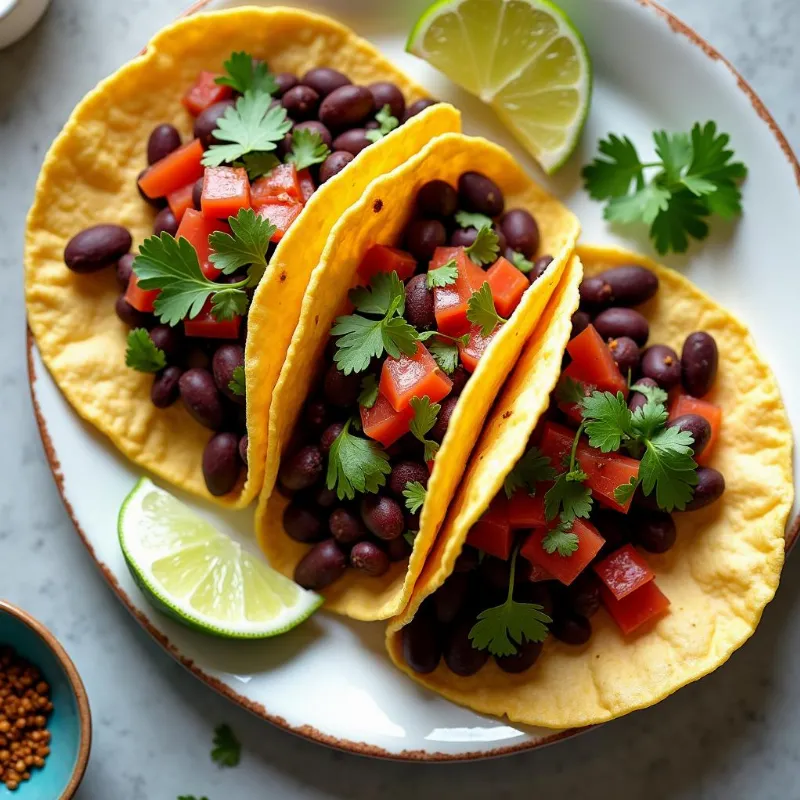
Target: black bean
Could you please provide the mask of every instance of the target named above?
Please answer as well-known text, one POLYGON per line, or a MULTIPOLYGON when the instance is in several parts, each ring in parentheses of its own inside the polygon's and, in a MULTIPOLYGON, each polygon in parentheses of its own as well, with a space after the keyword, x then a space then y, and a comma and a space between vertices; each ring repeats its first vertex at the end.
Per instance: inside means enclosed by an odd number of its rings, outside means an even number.
POLYGON ((456 228, 450 235, 450 241, 447 243, 452 247, 469 247, 478 237, 478 228, 456 228))
POLYGON ((410 556, 412 549, 411 545, 406 541, 405 537, 401 536, 396 539, 384 543, 385 550, 389 558, 390 562, 396 562, 404 560, 410 556))
POLYGON ((509 247, 516 251, 520 252, 527 258, 532 258, 538 249, 540 240, 539 228, 533 216, 526 209, 512 209, 504 214, 501 220, 501 226, 509 247))
POLYGON ((341 422, 335 422, 328 426, 322 433, 320 441, 320 447, 323 453, 328 453, 335 440, 342 433, 344 426, 341 422))
POLYGON ((218 347, 212 358, 212 371, 217 388, 229 399, 235 403, 244 406, 246 399, 245 395, 238 395, 231 390, 229 385, 233 380, 234 371, 239 367, 244 367, 244 348, 238 344, 223 344, 218 347))
POLYGON ((116 275, 118 283, 123 292, 127 289, 132 272, 132 267, 135 257, 132 253, 127 253, 118 260, 116 268, 116 275))
POLYGON ((210 369, 211 364, 211 360, 208 354, 199 344, 189 345, 185 361, 186 368, 195 368, 210 369))
POLYGON ((457 209, 458 197, 454 188, 446 181, 435 179, 426 183, 417 191, 416 206, 421 215, 434 218, 446 219, 452 216, 457 209))
POLYGON ((321 590, 329 586, 342 576, 347 568, 347 558, 334 539, 326 539, 314 545, 295 567, 294 579, 301 587, 312 590, 321 590))
POLYGON ((204 180, 201 176, 194 184, 192 192, 192 203, 195 210, 202 210, 202 195, 204 180))
POLYGON ((299 84, 298 78, 293 73, 285 72, 281 72, 274 76, 277 86, 276 96, 281 97, 290 89, 299 84))
POLYGON ((299 542, 309 544, 315 543, 327 538, 328 534, 322 516, 317 509, 311 508, 302 495, 296 495, 284 510, 283 519, 283 526, 286 533, 293 539, 299 542))
POLYGON ((725 490, 725 481, 724 477, 718 470, 708 467, 699 467, 697 471, 697 476, 698 482, 694 489, 693 499, 686 506, 686 511, 694 511, 705 507, 715 502, 721 497, 725 490))
POLYGON ((432 258, 436 248, 444 246, 447 241, 447 233, 445 227, 439 220, 421 219, 413 219, 406 227, 404 234, 405 249, 409 251, 418 261, 427 262, 432 258))
POLYGON ((460 395, 470 377, 470 373, 462 366, 460 364, 449 377, 452 381, 451 396, 456 396, 460 395))
POLYGON ((463 607, 467 599, 470 586, 470 575, 466 572, 455 572, 449 576, 438 590, 433 594, 433 604, 436 617, 440 623, 449 624, 455 619, 463 607))
POLYGON ((390 540, 398 537, 405 531, 405 521, 402 508, 395 500, 387 496, 370 494, 363 497, 360 508, 362 520, 371 533, 381 539, 390 540))
POLYGON ((450 423, 450 419, 456 407, 459 397, 447 396, 441 403, 440 411, 435 424, 430 432, 430 437, 435 441, 441 444, 444 438, 450 423))
MULTIPOLYGON (((293 132, 300 130, 309 130, 317 134, 320 138, 322 142, 330 148, 332 144, 332 135, 326 126, 317 120, 308 120, 310 121, 301 122, 294 126, 293 132)), ((334 149, 348 149, 344 148, 334 147, 334 149)))
POLYGON ((362 572, 371 577, 379 577, 385 574, 388 570, 390 566, 390 561, 388 556, 376 543, 369 541, 363 541, 355 544, 350 553, 350 565, 354 568, 362 572))
POLYGON ((649 324, 646 318, 636 310, 622 307, 612 307, 601 312, 593 319, 593 325, 602 338, 606 340, 622 337, 629 337, 641 347, 645 345, 649 337, 649 324))
POLYGON ((157 126, 153 129, 148 139, 147 148, 147 162, 151 165, 168 155, 181 146, 181 139, 180 134, 176 128, 170 124, 165 123, 157 126))
POLYGON ((331 513, 328 519, 328 528, 332 536, 342 545, 350 545, 367 538, 369 534, 360 517, 346 508, 336 508, 331 513))
POLYGON ((662 389, 668 390, 679 383, 681 378, 681 362, 674 350, 666 345, 654 345, 644 350, 641 359, 641 371, 643 376, 651 378, 657 382, 662 389))
POLYGON ((529 274, 529 279, 533 282, 542 276, 553 261, 553 257, 549 255, 543 255, 535 260, 533 268, 529 274))
POLYGON ((697 414, 684 414, 670 421, 666 427, 674 427, 679 429, 688 431, 692 436, 693 440, 692 449, 695 457, 699 456, 708 444, 712 433, 711 426, 707 419, 697 414))
POLYGON ((409 323, 418 330, 427 330, 435 327, 435 307, 433 290, 427 288, 427 274, 414 275, 406 284, 405 289, 406 302, 405 307, 405 316, 409 323))
POLYGON ((238 448, 239 446, 239 454, 240 458, 245 466, 249 465, 248 464, 248 455, 247 455, 249 439, 247 433, 240 438, 238 448))
POLYGON ((185 339, 181 330, 177 328, 165 325, 157 325, 149 331, 149 335, 154 345, 163 351, 168 364, 176 364, 181 362, 185 356, 185 339))
MULTIPOLYGON (((644 406, 647 402, 647 397, 643 394, 639 392, 632 392, 629 398, 628 405, 629 409, 633 411, 644 406)), ((648 386, 652 388, 658 388, 658 384, 652 378, 644 377, 636 381, 635 385, 648 386)))
POLYGON ((280 102, 291 119, 296 122, 312 119, 316 114, 319 107, 320 97, 318 93, 309 86, 299 84, 286 92, 282 97, 280 102))
POLYGON ((590 618, 599 610, 601 603, 601 597, 599 580, 587 569, 578 576, 575 580, 567 589, 567 597, 573 611, 584 618, 590 618))
POLYGON ((658 292, 659 282, 654 273, 644 267, 636 265, 625 265, 607 270, 597 275, 583 279, 580 288, 581 303, 596 309, 605 308, 612 305, 629 307, 641 304, 652 298, 658 292))
POLYGON ((300 82, 305 85, 311 87, 321 97, 325 97, 335 90, 343 86, 350 85, 351 81, 347 76, 333 69, 324 67, 320 67, 311 69, 303 75, 300 82))
POLYGON ((285 159, 288 154, 293 150, 293 137, 291 132, 287 132, 277 145, 275 153, 279 159, 285 159))
POLYGON ((630 541, 631 535, 631 524, 628 516, 609 509, 595 508, 591 516, 591 522, 598 530, 605 541, 602 553, 611 553, 630 541))
POLYGON ((591 322, 591 317, 586 311, 578 310, 572 315, 572 325, 571 338, 573 338, 585 330, 591 322))
POLYGON ((193 131, 194 137, 200 139, 202 145, 206 149, 217 142, 216 138, 213 134, 217 127, 218 121, 225 113, 227 110, 235 105, 235 101, 228 99, 213 104, 202 111, 195 119, 193 131))
POLYGON ((441 658, 441 642, 435 621, 430 614, 422 613, 422 609, 402 630, 403 657, 405 661, 413 671, 419 674, 427 674, 433 672, 437 667, 441 658))
POLYGON ((323 509, 329 510, 334 506, 337 501, 337 496, 335 490, 330 489, 323 485, 312 490, 309 501, 323 509))
POLYGON ((148 313, 139 311, 129 304, 123 293, 118 296, 115 305, 115 310, 119 318, 123 323, 132 328, 142 328, 149 327, 154 319, 152 315, 148 313))
POLYGON ((213 430, 217 430, 222 426, 224 419, 224 409, 221 397, 218 392, 211 374, 208 370, 197 368, 192 368, 183 373, 179 382, 181 396, 187 409, 193 418, 203 425, 213 430))
POLYGON ((323 385, 325 399, 332 405, 342 408, 349 408, 356 403, 361 390, 361 376, 356 373, 345 375, 332 363, 326 372, 323 385))
POLYGON ((519 674, 526 671, 533 666, 541 654, 543 646, 541 642, 526 642, 517 646, 517 654, 508 656, 495 656, 495 661, 500 669, 507 673, 514 674, 519 674))
POLYGON ((337 151, 345 151, 355 156, 358 154, 372 143, 366 135, 367 132, 365 128, 351 128, 338 135, 333 142, 333 149, 337 151))
POLYGON ((458 181, 458 193, 461 206, 467 210, 484 214, 491 217, 499 216, 504 211, 504 198, 501 190, 493 181, 481 173, 470 171, 462 174, 458 181))
MULTIPOLYGON (((480 565, 479 572, 482 585, 500 593, 507 593, 510 576, 510 562, 498 558, 493 556, 486 555, 483 559, 480 565)), ((515 584, 522 583, 523 577, 521 568, 523 565, 521 559, 518 563, 518 567, 515 571, 515 584)))
POLYGON ((676 543, 676 527, 671 515, 663 510, 637 510, 633 517, 634 531, 634 537, 637 543, 647 552, 659 554, 666 552, 676 543))
POLYGON ((324 466, 324 460, 320 449, 314 445, 306 445, 294 453, 283 458, 279 473, 279 479, 282 486, 286 489, 293 491, 309 488, 315 484, 322 474, 324 466))
POLYGON ((367 87, 372 95, 375 109, 380 110, 387 104, 390 108, 390 112, 398 121, 402 120, 405 113, 405 100, 401 91, 394 83, 388 82, 376 82, 367 87))
POLYGON ((407 483, 416 481, 427 487, 429 475, 427 466, 425 464, 413 461, 404 460, 395 463, 390 474, 387 488, 400 502, 404 502, 403 491, 406 487, 407 483))
POLYGON ((137 189, 140 196, 143 200, 154 208, 161 209, 167 205, 167 201, 165 197, 149 198, 142 190, 139 181, 147 171, 147 169, 143 169, 137 176, 137 189))
POLYGON ((627 377, 629 373, 634 374, 639 366, 641 355, 639 347, 633 339, 624 336, 612 339, 608 344, 609 349, 623 377, 627 377))
POLYGON ((454 673, 460 676, 465 677, 476 674, 484 665, 490 656, 488 650, 480 650, 474 647, 469 637, 469 633, 477 620, 467 616, 454 623, 447 637, 444 648, 444 659, 449 669, 454 673))
POLYGON ((572 613, 566 613, 556 617, 553 622, 550 628, 550 632, 558 639, 567 644, 577 646, 585 644, 589 639, 591 635, 591 623, 585 617, 572 613))
POLYGON ((658 511, 660 508, 657 503, 656 492, 652 491, 650 495, 645 495, 641 483, 636 490, 633 497, 633 503, 637 508, 646 509, 652 511, 658 511))
POLYGON ((164 207, 156 216, 153 225, 153 234, 159 236, 164 232, 172 236, 176 236, 179 224, 173 213, 169 207, 164 207))
POLYGON ((151 389, 151 402, 158 408, 166 408, 172 405, 177 399, 179 395, 179 381, 182 371, 179 367, 173 366, 168 366, 155 376, 151 389))
POLYGON ((683 346, 681 360, 683 388, 691 395, 695 397, 702 397, 710 391, 716 377, 718 366, 718 350, 715 339, 708 333, 701 331, 690 334, 686 339, 683 346))
POLYGON ((113 224, 99 224, 85 229, 72 237, 66 246, 64 252, 64 260, 67 267, 75 273, 92 273, 114 264, 131 249, 132 239, 130 232, 122 226, 113 224))
POLYGON ((209 441, 204 450, 202 460, 202 470, 208 491, 214 496, 221 496, 230 492, 235 486, 238 480, 241 469, 241 463, 238 452, 239 437, 230 432, 216 433, 209 441))
POLYGON ((405 525, 406 529, 413 532, 418 532, 420 528, 421 511, 418 511, 412 514, 412 513, 406 510, 404 513, 405 525))
POLYGON ((438 101, 427 98, 421 98, 407 106, 403 121, 404 122, 420 113, 427 108, 438 103, 438 101))
POLYGON ((320 184, 325 183, 341 171, 352 161, 354 157, 351 153, 344 151, 333 151, 325 160, 322 164, 319 171, 319 180, 320 184))
POLYGON ((506 238, 503 232, 502 228, 501 229, 497 224, 493 225, 493 229, 498 239, 498 253, 502 255, 507 249, 507 243, 506 238))
POLYGON ((345 85, 334 90, 324 98, 319 108, 319 119, 332 130, 340 130, 361 125, 375 110, 373 98, 369 90, 365 87, 350 85, 345 85))
POLYGON ((477 568, 479 561, 478 551, 471 546, 465 545, 457 558, 453 568, 454 572, 469 572, 477 568))

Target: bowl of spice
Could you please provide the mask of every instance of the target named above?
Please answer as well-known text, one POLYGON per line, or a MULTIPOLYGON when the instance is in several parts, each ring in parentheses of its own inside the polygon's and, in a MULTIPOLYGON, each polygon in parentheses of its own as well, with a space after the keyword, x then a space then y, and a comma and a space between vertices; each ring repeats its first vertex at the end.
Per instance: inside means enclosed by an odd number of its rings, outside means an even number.
POLYGON ((73 662, 51 632, 25 612, 0 599, 0 800, 68 800, 74 796, 85 772, 91 746, 91 718, 87 694, 73 662))

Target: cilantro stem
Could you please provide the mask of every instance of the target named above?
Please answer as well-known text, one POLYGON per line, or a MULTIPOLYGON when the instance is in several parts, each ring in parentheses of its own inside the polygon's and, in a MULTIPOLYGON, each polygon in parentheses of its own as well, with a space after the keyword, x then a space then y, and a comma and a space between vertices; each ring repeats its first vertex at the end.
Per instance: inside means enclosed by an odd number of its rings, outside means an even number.
POLYGON ((515 581, 515 571, 516 563, 519 547, 515 547, 512 554, 510 566, 510 574, 508 591, 507 595, 506 604, 513 602, 513 592, 515 581))
POLYGON ((585 427, 586 423, 584 420, 580 425, 576 432, 573 442, 571 450, 569 466, 569 472, 573 472, 575 468, 575 464, 577 448, 580 439, 585 427))

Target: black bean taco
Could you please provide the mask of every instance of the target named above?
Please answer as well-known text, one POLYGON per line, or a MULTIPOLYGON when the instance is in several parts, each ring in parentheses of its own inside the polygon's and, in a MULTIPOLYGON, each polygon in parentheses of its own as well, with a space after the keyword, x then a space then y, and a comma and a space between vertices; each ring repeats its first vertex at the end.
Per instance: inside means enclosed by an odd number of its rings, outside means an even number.
POLYGON ((47 367, 73 407, 136 463, 193 494, 235 506, 247 505, 260 490, 267 443, 266 421, 270 398, 299 315, 303 293, 333 225, 375 177, 400 165, 437 134, 460 129, 459 115, 450 105, 433 105, 423 91, 350 30, 327 18, 295 9, 250 7, 186 17, 157 34, 142 54, 99 85, 77 107, 45 158, 28 220, 25 257, 28 320, 47 367))
POLYGON ((581 307, 569 323, 561 317, 547 331, 560 357, 547 361, 536 357, 543 341, 533 340, 497 402, 406 609, 387 628, 387 647, 395 664, 421 684, 474 710, 537 726, 568 728, 598 723, 653 704, 720 666, 752 633, 777 587, 784 558, 784 529, 793 499, 791 430, 773 374, 758 353, 746 327, 680 275, 640 256, 615 250, 578 247, 586 275, 580 287, 581 307), (538 385, 554 390, 549 403, 539 403, 538 385))
POLYGON ((567 209, 534 183, 505 150, 482 139, 445 133, 404 165, 376 180, 334 228, 304 299, 300 319, 272 400, 265 479, 255 519, 260 543, 271 564, 304 586, 323 592, 328 609, 362 620, 386 619, 403 609, 425 561, 491 405, 528 339, 534 334, 553 294, 569 274, 581 269, 570 261, 580 226, 567 209))

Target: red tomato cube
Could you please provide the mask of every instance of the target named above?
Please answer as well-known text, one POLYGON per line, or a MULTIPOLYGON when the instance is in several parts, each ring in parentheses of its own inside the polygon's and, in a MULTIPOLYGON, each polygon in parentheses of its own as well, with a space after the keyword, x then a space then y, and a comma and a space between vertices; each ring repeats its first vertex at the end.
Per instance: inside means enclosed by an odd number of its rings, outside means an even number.
POLYGON ((510 557, 513 544, 513 533, 510 526, 508 516, 508 502, 504 493, 500 492, 492 501, 489 507, 469 531, 466 541, 467 544, 488 554, 507 561, 510 557))
POLYGON ((314 180, 308 168, 296 172, 301 194, 301 199, 304 204, 307 203, 313 194, 316 188, 314 180))
POLYGON ((155 300, 161 289, 145 290, 139 287, 138 283, 139 279, 135 272, 131 274, 125 294, 125 300, 134 308, 142 312, 153 312, 155 300))
POLYGON ((634 548, 631 544, 626 544, 593 566, 594 571, 616 599, 622 599, 654 579, 654 573, 644 559, 634 548))
POLYGON ((473 285, 477 278, 474 273, 475 266, 468 258, 463 247, 441 247, 436 249, 429 265, 429 272, 439 268, 455 259, 458 275, 454 283, 444 287, 434 287, 434 305, 437 327, 442 333, 452 336, 459 336, 469 331, 470 323, 466 316, 469 299, 478 287, 473 285))
POLYGON ((197 253, 201 270, 208 279, 214 280, 222 273, 209 261, 212 250, 209 243, 209 235, 216 231, 230 233, 230 227, 225 221, 207 218, 198 210, 191 208, 186 211, 177 231, 176 238, 186 238, 192 245, 197 253))
POLYGON ((201 71, 196 81, 186 93, 182 99, 182 103, 192 115, 196 116, 211 105, 231 97, 232 93, 232 87, 225 85, 220 85, 215 82, 216 78, 221 77, 219 74, 207 71, 201 71))
POLYGON ((193 185, 204 173, 204 168, 201 162, 204 152, 200 139, 194 139, 166 156, 149 167, 139 180, 139 186, 144 194, 150 198, 166 197, 170 194, 189 185, 193 185))
POLYGON ((544 504, 544 497, 548 489, 552 486, 551 482, 537 484, 535 496, 531 496, 526 489, 519 489, 515 491, 509 502, 509 521, 513 530, 543 527, 548 525, 545 515, 544 504))
POLYGON ((542 567, 528 562, 530 566, 530 571, 527 579, 531 582, 540 582, 554 580, 554 577, 546 570, 542 567))
POLYGON ((503 318, 509 318, 518 305, 525 292, 531 284, 524 274, 503 257, 500 257, 485 274, 491 289, 496 310, 503 318))
POLYGON ((569 586, 592 561, 602 547, 605 541, 593 525, 582 519, 574 519, 572 530, 578 537, 578 548, 568 556, 560 556, 557 551, 551 554, 547 553, 542 544, 548 532, 544 527, 532 531, 520 550, 520 554, 534 565, 542 568, 555 579, 569 586))
POLYGON ((362 426, 365 435, 381 443, 384 447, 388 447, 409 431, 410 422, 414 415, 413 409, 409 408, 399 412, 394 410, 389 402, 380 392, 375 403, 371 408, 360 407, 362 426))
POLYGON ((389 273, 396 272, 401 281, 407 281, 416 271, 416 259, 408 253, 399 249, 383 245, 373 245, 363 256, 358 268, 358 272, 361 283, 368 285, 373 277, 379 273, 389 273))
POLYGON ((193 201, 192 197, 194 182, 166 195, 169 207, 178 222, 182 221, 185 212, 193 207, 193 201))
POLYGON ((209 167, 205 169, 201 199, 201 205, 203 216, 213 219, 226 218, 236 215, 242 208, 250 208, 250 183, 245 169, 228 167, 209 167))
POLYGON ((567 350, 573 361, 564 373, 574 379, 595 387, 599 390, 615 393, 620 391, 627 396, 627 381, 621 374, 610 350, 592 324, 568 342, 567 350))
POLYGON ((452 382, 438 366, 434 358, 421 342, 417 342, 417 352, 412 356, 403 354, 397 359, 387 355, 382 366, 379 388, 380 392, 389 402, 395 411, 402 411, 410 407, 411 398, 428 396, 431 402, 435 403, 447 396, 452 388, 452 382))
POLYGON ((605 586, 601 585, 601 596, 606 609, 625 635, 632 633, 650 621, 660 616, 668 610, 670 603, 669 599, 661 592, 654 581, 650 581, 622 599, 617 599, 605 586))
POLYGON ((257 215, 268 220, 276 227, 276 231, 271 238, 271 242, 279 242, 284 236, 295 219, 299 216, 303 209, 303 204, 295 201, 287 202, 278 200, 274 200, 261 205, 257 210, 257 215))
POLYGON ((236 315, 228 320, 219 320, 213 315, 211 299, 209 297, 197 317, 184 319, 183 323, 186 336, 193 337, 221 339, 238 339, 242 316, 236 315))
POLYGON ((493 332, 485 337, 482 335, 480 327, 476 326, 472 326, 469 330, 470 338, 466 345, 458 344, 460 360, 467 372, 473 373, 477 367, 479 361, 501 328, 497 326, 493 332))
POLYGON ((711 426, 711 436, 706 446, 695 460, 701 465, 708 464, 720 432, 722 421, 722 411, 721 407, 710 402, 680 393, 675 398, 670 407, 669 416, 670 421, 686 414, 696 414, 705 418, 711 426))
POLYGON ((251 201, 253 208, 258 208, 274 200, 293 201, 304 203, 305 200, 295 165, 291 164, 278 164, 267 174, 254 181, 250 190, 251 201))

